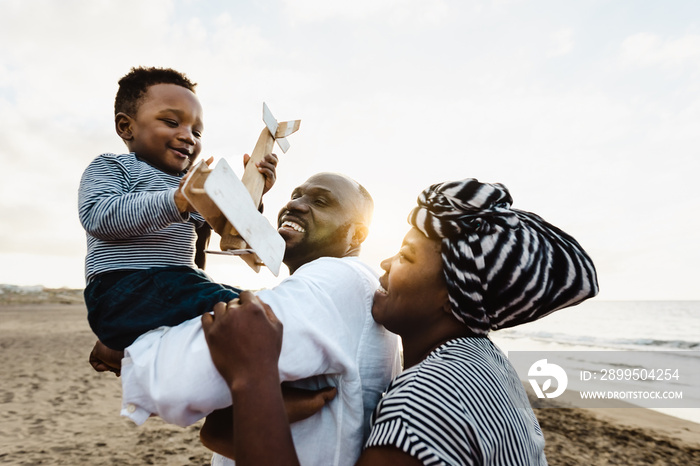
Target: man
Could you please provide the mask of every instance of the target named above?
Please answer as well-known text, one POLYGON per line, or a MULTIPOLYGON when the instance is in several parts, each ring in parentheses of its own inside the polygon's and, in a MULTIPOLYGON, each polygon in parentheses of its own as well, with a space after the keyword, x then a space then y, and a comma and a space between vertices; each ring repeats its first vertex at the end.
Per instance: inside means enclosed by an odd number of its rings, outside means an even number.
MULTIPOLYGON (((373 296, 378 286, 376 275, 357 258, 366 235, 374 203, 365 189, 355 181, 339 174, 322 173, 313 176, 293 191, 291 199, 278 216, 279 232, 286 244, 284 263, 290 268, 290 276, 274 289, 257 292, 258 298, 270 306, 284 326, 284 336, 279 363, 279 374, 282 382, 295 381, 294 387, 316 389, 331 385, 337 387, 337 397, 316 414, 293 425, 292 433, 302 464, 337 465, 355 463, 369 430, 369 417, 387 384, 399 371, 399 353, 397 337, 375 323, 371 314, 373 296)), ((157 329, 143 336, 125 350, 121 368, 123 395, 123 414, 141 425, 153 413, 169 422, 184 426, 231 404, 230 389, 213 365, 198 317, 175 327, 157 329)), ((227 464, 230 460, 215 454, 212 464, 227 464)))

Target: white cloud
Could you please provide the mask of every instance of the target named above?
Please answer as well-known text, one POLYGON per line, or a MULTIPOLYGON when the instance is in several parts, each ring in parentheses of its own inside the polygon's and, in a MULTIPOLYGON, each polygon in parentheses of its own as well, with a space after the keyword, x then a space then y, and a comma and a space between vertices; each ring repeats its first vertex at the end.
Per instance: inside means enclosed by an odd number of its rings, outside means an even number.
POLYGON ((284 0, 286 14, 295 22, 306 23, 312 23, 338 19, 351 21, 372 20, 382 20, 393 26, 406 25, 419 25, 436 24, 447 16, 449 7, 445 0, 355 0, 351 2, 338 2, 323 0, 284 0))
POLYGON ((658 65, 667 66, 676 66, 688 64, 698 67, 700 55, 700 34, 687 34, 678 38, 665 38, 657 34, 645 33, 638 33, 626 38, 622 43, 620 52, 623 62, 627 64, 645 67, 658 65))
POLYGON ((569 28, 561 29, 553 33, 550 37, 552 44, 547 54, 548 57, 556 57, 568 54, 573 50, 573 30, 569 28))

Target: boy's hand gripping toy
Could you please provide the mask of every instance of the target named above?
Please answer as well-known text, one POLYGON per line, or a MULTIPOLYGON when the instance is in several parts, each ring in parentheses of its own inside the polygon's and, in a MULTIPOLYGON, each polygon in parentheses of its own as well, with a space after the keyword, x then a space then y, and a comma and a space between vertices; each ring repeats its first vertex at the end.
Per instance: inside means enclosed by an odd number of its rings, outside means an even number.
POLYGON ((271 153, 276 140, 283 153, 289 149, 289 143, 285 138, 299 129, 300 120, 278 123, 263 102, 263 120, 266 126, 261 133, 241 179, 238 178, 225 160, 220 160, 214 169, 210 169, 204 161, 198 163, 191 171, 182 188, 183 195, 221 237, 221 251, 206 251, 212 253, 239 255, 252 268, 258 273, 262 264, 266 265, 277 277, 284 255, 285 243, 277 231, 258 210, 262 196, 265 180, 255 165, 267 154, 271 153))

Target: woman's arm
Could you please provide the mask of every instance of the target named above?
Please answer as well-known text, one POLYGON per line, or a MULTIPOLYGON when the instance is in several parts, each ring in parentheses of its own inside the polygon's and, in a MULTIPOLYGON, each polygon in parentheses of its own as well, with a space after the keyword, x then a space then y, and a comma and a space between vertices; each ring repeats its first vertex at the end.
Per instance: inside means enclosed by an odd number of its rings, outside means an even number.
POLYGON ((233 301, 227 305, 220 303, 215 306, 213 314, 203 314, 202 324, 213 362, 229 386, 235 410, 233 414, 233 430, 236 434, 231 441, 238 466, 266 464, 278 464, 299 465, 283 401, 277 364, 282 344, 282 325, 268 306, 262 303, 252 292, 241 292, 238 302, 233 301))
POLYGON ((381 466, 385 465, 400 466, 421 466, 424 464, 419 460, 412 456, 395 447, 371 447, 364 450, 356 465, 359 466, 381 466))

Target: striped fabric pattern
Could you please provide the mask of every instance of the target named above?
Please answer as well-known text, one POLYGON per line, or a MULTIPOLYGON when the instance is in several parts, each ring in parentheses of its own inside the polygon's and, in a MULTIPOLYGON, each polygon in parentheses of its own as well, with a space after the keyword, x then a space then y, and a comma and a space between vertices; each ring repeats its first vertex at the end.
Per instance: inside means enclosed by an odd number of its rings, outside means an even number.
POLYGON ((450 302, 455 317, 466 324, 475 335, 485 335, 491 330, 509 327, 538 319, 561 308, 577 304, 598 293, 597 276, 593 262, 574 238, 532 213, 510 208, 513 200, 507 188, 501 184, 482 183, 475 179, 466 180, 436 184, 422 192, 418 199, 418 204, 409 215, 409 222, 430 238, 442 241, 443 270, 447 281, 450 302))
POLYGON ((382 446, 393 446, 420 460, 426 465, 545 465, 544 438, 517 374, 505 356, 488 338, 465 337, 449 341, 435 350, 421 363, 405 371, 393 381, 374 412, 371 433, 365 447, 382 446))
POLYGON ((204 222, 198 214, 180 214, 174 202, 174 193, 180 182, 181 176, 171 175, 157 169, 130 153, 121 155, 111 154, 101 154, 87 167, 81 179, 79 190, 79 217, 87 237, 87 252, 85 266, 86 279, 88 283, 97 274, 114 270, 139 269, 167 266, 194 266, 195 240, 195 228, 204 222))

